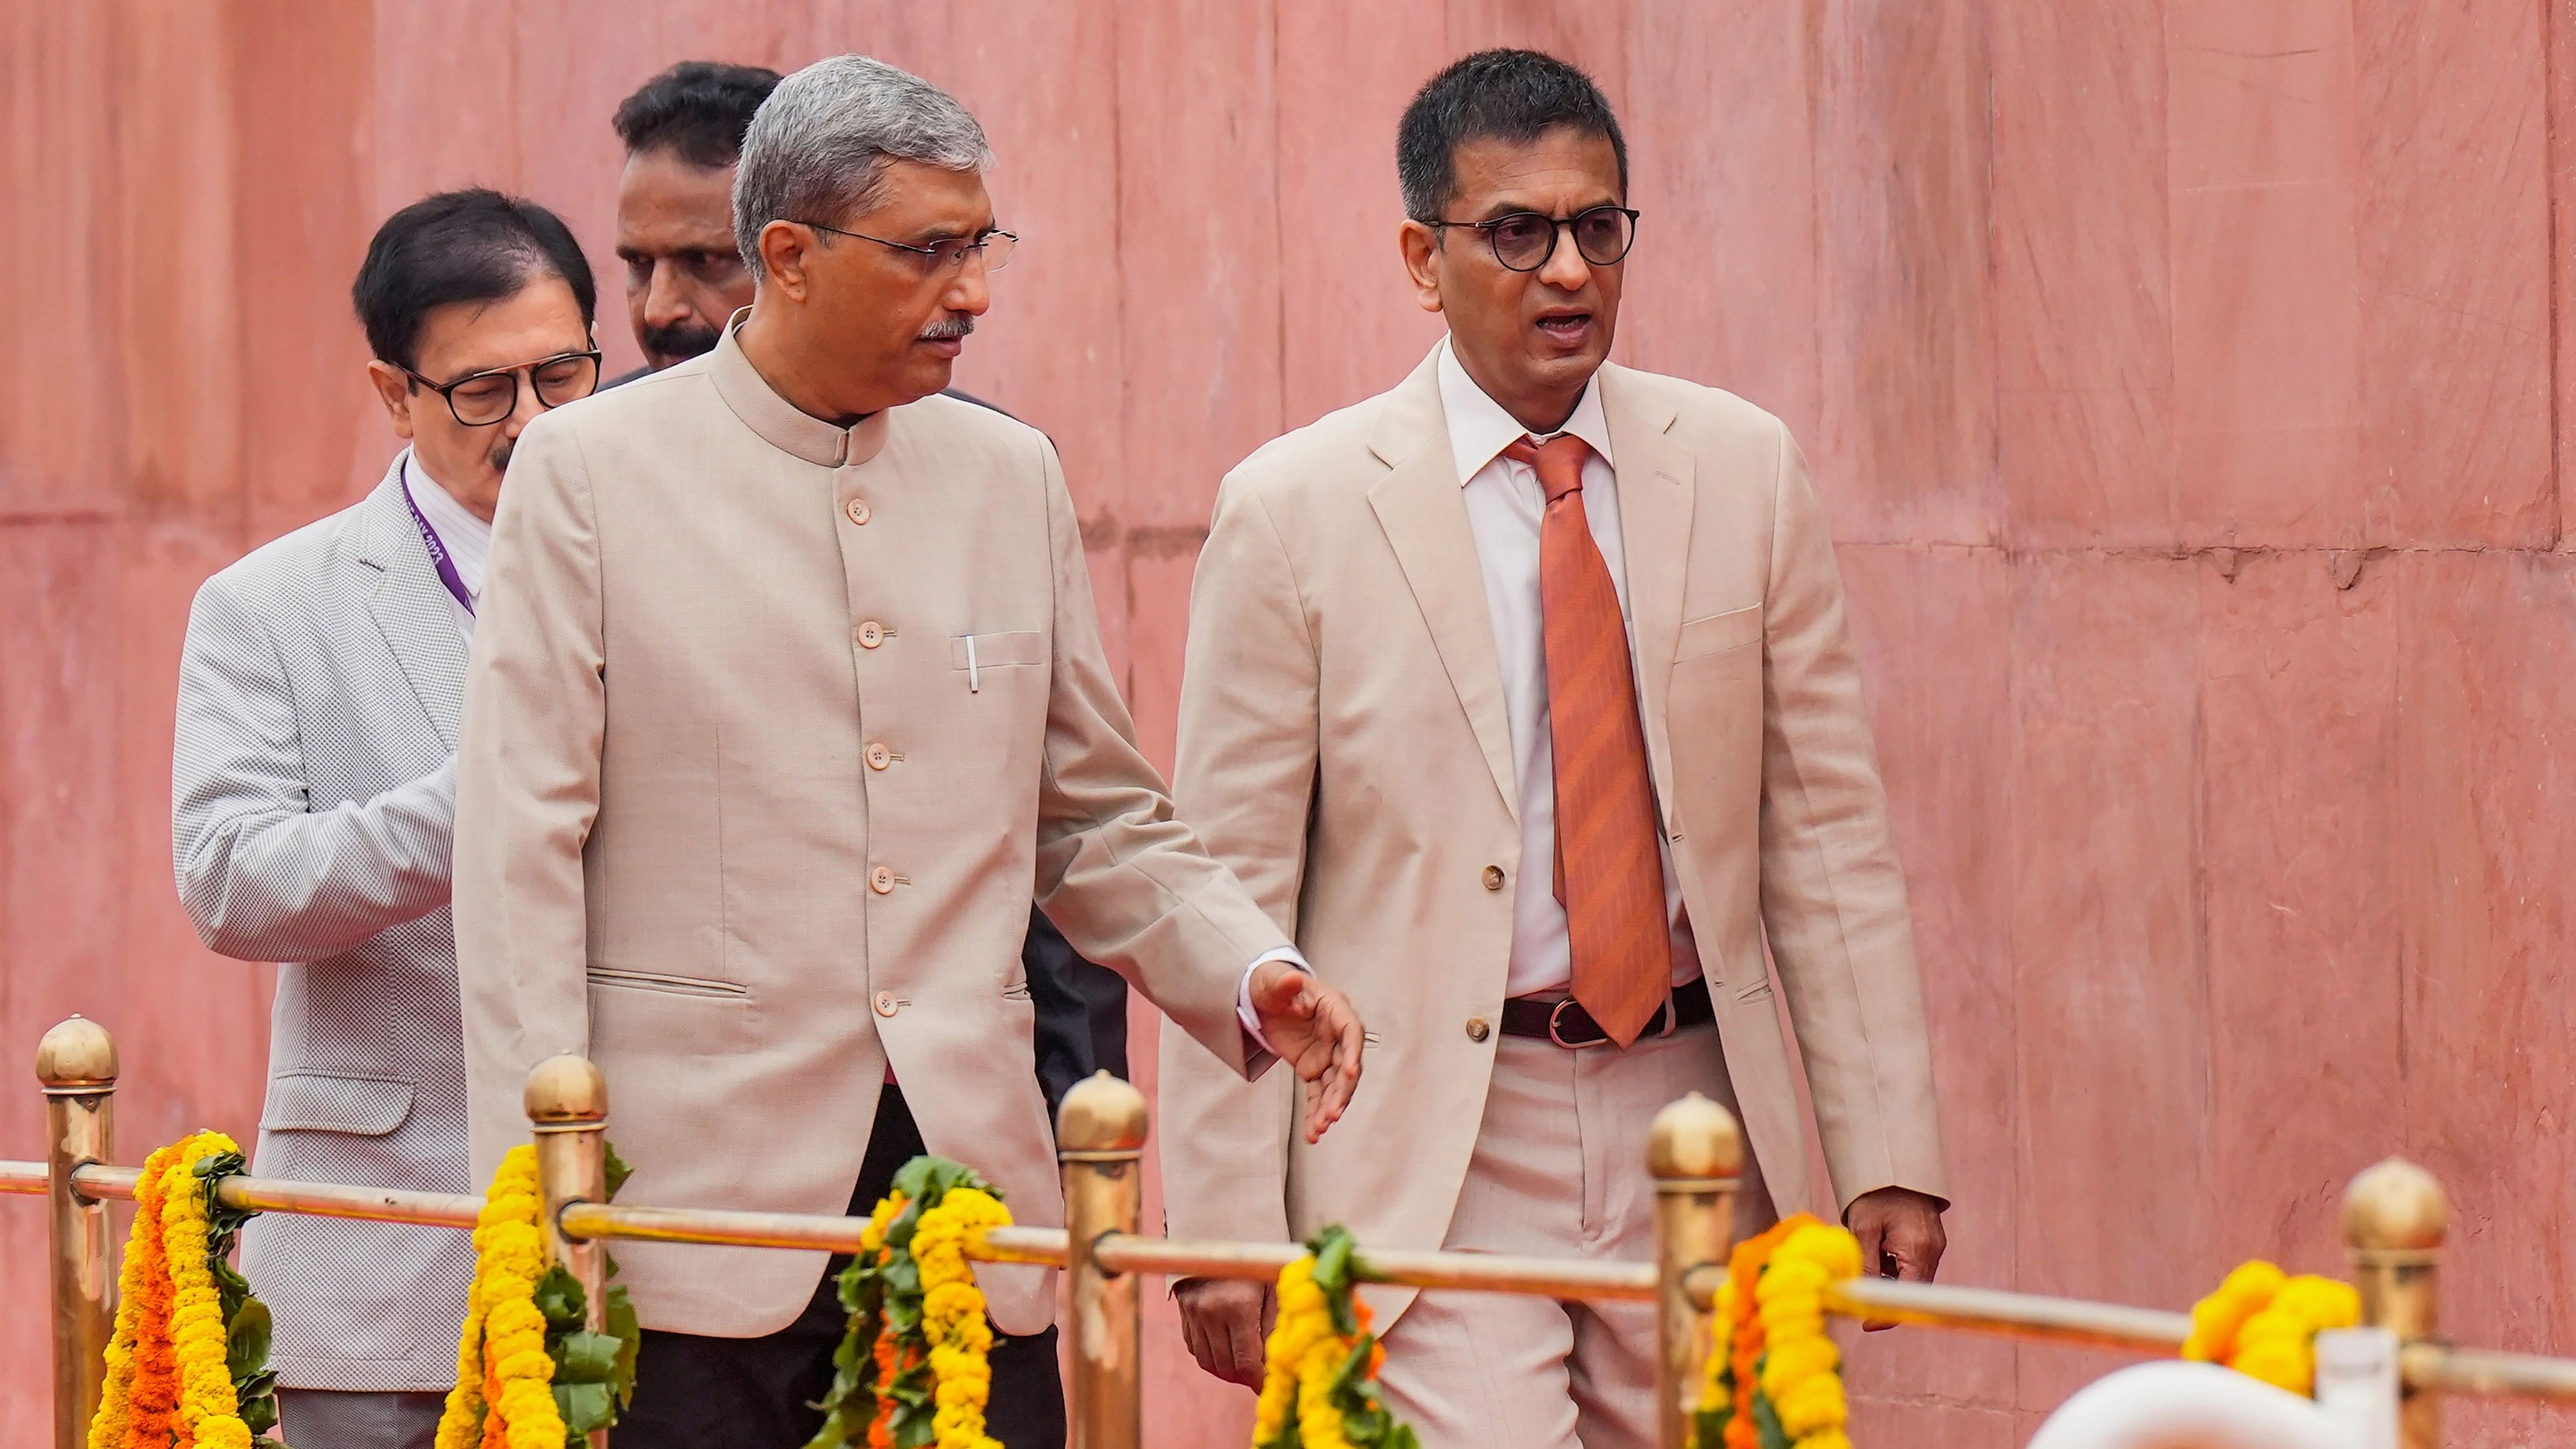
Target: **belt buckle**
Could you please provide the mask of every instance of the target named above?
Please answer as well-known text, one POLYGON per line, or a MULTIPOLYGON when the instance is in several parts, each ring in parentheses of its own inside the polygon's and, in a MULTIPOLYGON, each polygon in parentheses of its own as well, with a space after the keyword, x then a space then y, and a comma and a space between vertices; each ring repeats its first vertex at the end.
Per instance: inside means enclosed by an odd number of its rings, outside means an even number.
POLYGON ((1561 1031, 1561 1018, 1566 1009, 1577 1004, 1571 996, 1557 1002, 1551 1009, 1548 1021, 1548 1035, 1551 1042, 1563 1049, 1578 1050, 1599 1046, 1609 1041, 1606 1033, 1587 1041, 1571 1041, 1564 1038, 1561 1031))

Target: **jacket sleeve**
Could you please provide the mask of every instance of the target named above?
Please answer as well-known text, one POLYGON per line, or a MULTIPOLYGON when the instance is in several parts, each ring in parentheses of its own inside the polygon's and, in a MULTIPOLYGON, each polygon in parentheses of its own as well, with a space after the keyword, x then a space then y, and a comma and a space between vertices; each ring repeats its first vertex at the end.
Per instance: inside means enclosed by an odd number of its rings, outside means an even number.
MULTIPOLYGON (((1230 481, 1220 495, 1194 581, 1175 774, 1175 796, 1214 854, 1235 871, 1282 930, 1295 929, 1319 762, 1317 653, 1287 551, 1259 495, 1230 481)), ((1169 1229, 1173 1234, 1277 1241, 1291 1237, 1285 1195, 1297 1097, 1283 1073, 1251 1084, 1235 1079, 1197 1045, 1167 1034, 1160 1045, 1159 1128, 1169 1229)))
POLYGON ((458 761, 455 914, 476 1181, 484 1180, 508 1146, 525 1138, 522 1095, 526 1071, 554 1053, 587 1051, 589 1037, 584 849, 598 811, 605 722, 603 615, 597 531, 589 477, 575 438, 542 418, 521 436, 502 491, 468 679, 458 761))
POLYGON ((218 953, 246 960, 301 963, 334 956, 449 903, 454 760, 367 800, 314 811, 290 682, 266 621, 220 577, 201 587, 190 614, 180 669, 173 758, 173 854, 179 898, 203 942, 218 953))
POLYGON ((1100 642, 1079 527, 1052 446, 1040 439, 1042 477, 1053 558, 1053 651, 1037 821, 1037 902, 1079 954, 1115 970, 1232 1071, 1257 1076, 1271 1059, 1248 1041, 1235 1012, 1238 989, 1256 958, 1290 943, 1227 869, 1209 857, 1190 828, 1176 818, 1169 793, 1135 744, 1131 715, 1116 689, 1100 642))
POLYGON ((1803 459, 1784 427, 1779 432, 1773 536, 1766 604, 1763 790, 1760 817, 1761 906, 1764 926, 1809 1080, 1820 1137, 1839 1206, 1880 1187, 1899 1186, 1946 1198, 1929 1044, 1902 872, 1896 853, 1826 520, 1803 459))

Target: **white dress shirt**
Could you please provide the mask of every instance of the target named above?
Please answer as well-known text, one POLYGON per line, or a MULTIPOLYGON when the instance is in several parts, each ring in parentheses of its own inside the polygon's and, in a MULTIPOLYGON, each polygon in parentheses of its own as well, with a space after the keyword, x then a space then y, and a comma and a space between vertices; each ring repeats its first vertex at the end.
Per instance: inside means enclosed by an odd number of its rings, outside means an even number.
MULTIPOLYGON (((436 532, 469 596, 479 599, 492 536, 492 524, 471 512, 426 472, 413 454, 406 450, 403 462, 405 483, 415 506, 436 532)), ((450 594, 449 600, 461 632, 470 640, 473 634, 474 614, 450 594)))
MULTIPOLYGON (((1501 454, 1528 431, 1475 384, 1444 339, 1437 364, 1443 411, 1480 565, 1500 666, 1514 754, 1522 848, 1506 994, 1513 997, 1563 995, 1572 981, 1567 913, 1554 894, 1555 792, 1540 580, 1540 542, 1546 497, 1533 468, 1501 454)), ((1589 446, 1580 493, 1589 529, 1613 580, 1625 620, 1629 607, 1614 458, 1596 376, 1558 434, 1572 434, 1589 446)), ((1673 942, 1673 975, 1677 986, 1700 977, 1700 966, 1665 840, 1657 833, 1673 942)))

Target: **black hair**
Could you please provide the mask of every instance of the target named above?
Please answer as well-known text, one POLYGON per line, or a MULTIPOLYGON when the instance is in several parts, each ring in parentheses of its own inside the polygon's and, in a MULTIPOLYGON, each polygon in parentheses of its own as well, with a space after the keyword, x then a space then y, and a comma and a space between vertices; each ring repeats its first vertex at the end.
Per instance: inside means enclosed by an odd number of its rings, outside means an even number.
POLYGON ((667 148, 698 167, 716 168, 734 165, 753 116, 781 79, 780 73, 766 68, 705 61, 683 61, 656 76, 619 105, 612 122, 630 155, 667 148))
POLYGON ((1488 137, 1525 145, 1555 127, 1571 127, 1583 134, 1607 137, 1616 158, 1623 197, 1628 183, 1628 161, 1623 135, 1607 98, 1584 71, 1551 55, 1523 49, 1492 49, 1469 55, 1444 68, 1421 88, 1402 115, 1397 138, 1397 167, 1403 204, 1410 219, 1437 220, 1456 194, 1456 149, 1467 142, 1488 137))
POLYGON ((587 258, 563 220, 539 204, 484 188, 437 193, 398 210, 377 230, 352 287, 352 300, 376 358, 411 369, 421 328, 430 311, 448 304, 493 301, 513 296, 541 273, 559 277, 572 289, 587 331, 595 317, 596 287, 587 258))

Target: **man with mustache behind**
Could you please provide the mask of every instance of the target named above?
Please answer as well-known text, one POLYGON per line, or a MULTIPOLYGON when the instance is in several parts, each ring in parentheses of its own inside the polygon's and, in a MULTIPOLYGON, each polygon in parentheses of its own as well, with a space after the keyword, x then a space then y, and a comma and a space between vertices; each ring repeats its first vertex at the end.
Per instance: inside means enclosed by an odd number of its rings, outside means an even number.
MULTIPOLYGON (((767 68, 686 60, 657 75, 620 104, 612 123, 628 154, 619 184, 616 251, 624 267, 630 323, 648 364, 607 384, 624 384, 714 349, 727 319, 753 301, 754 283, 733 235, 732 189, 743 136, 780 76, 767 68)), ((1079 957, 1043 913, 1033 908, 1021 952, 1036 1018, 1034 1027, 1038 1077, 1052 1110, 1072 1084, 1100 1069, 1127 1077, 1126 985, 1115 973, 1079 957)), ((980 402, 954 388, 945 395, 980 402)))
MULTIPOLYGON (((1030 994, 1018 953, 1031 894, 1078 949, 1118 971, 1231 1071, 1260 1076, 1276 1053, 1306 1082, 1303 1130, 1320 1137, 1358 1084, 1361 1022, 1184 824, 1140 751, 1099 642, 1080 530, 1053 448, 1038 430, 940 394, 1016 240, 994 219, 983 131, 956 100, 922 79, 861 56, 836 56, 781 80, 745 134, 734 187, 736 235, 757 291, 711 352, 562 412, 523 436, 494 534, 491 600, 479 627, 458 769, 457 922, 475 1167, 486 1174, 526 1132, 520 1096, 529 1068, 559 1051, 586 1052, 607 1074, 633 1203, 813 1213, 866 1212, 904 1161, 925 1148, 977 1167, 1026 1224, 1062 1221, 1051 1133, 1033 1073, 1030 994)), ((635 1400, 614 1434, 620 1449, 707 1445, 796 1449, 814 1434, 844 1319, 822 1254, 636 1244, 618 1254, 644 1329, 635 1400)), ((994 1265, 978 1270, 997 1329, 988 1428, 1009 1449, 1048 1449, 1065 1432, 1045 1273, 994 1265)))

